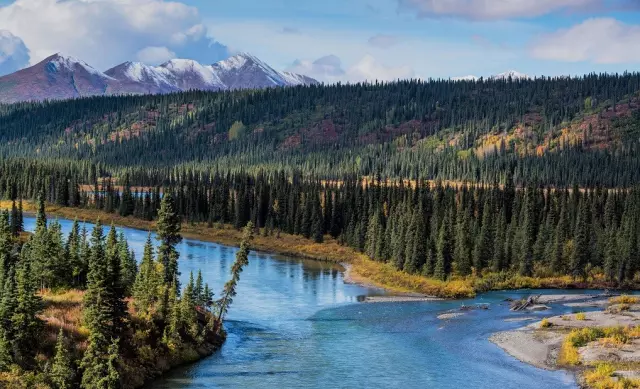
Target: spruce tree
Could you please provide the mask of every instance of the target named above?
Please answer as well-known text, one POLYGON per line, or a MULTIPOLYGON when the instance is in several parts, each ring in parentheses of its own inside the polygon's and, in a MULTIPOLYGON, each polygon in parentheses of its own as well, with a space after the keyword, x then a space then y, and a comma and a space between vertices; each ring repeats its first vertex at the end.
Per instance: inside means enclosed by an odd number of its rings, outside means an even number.
POLYGON ((535 236, 535 226, 536 222, 535 213, 535 202, 534 191, 532 188, 528 188, 525 195, 525 202, 523 211, 523 221, 521 229, 519 232, 520 245, 519 270, 520 275, 525 276, 531 276, 533 272, 533 248, 535 236))
POLYGON ((439 230, 436 251, 437 252, 434 273, 434 277, 441 280, 445 280, 449 276, 452 259, 453 251, 451 235, 450 216, 446 214, 439 230))
POLYGON ((75 386, 73 384, 75 377, 75 372, 70 355, 65 343, 64 333, 61 327, 58 335, 53 362, 49 375, 56 389, 71 389, 75 386))
POLYGON ((581 277, 585 277, 585 267, 589 260, 590 239, 588 207, 586 199, 581 199, 579 207, 579 211, 574 238, 574 243, 575 247, 571 261, 570 267, 572 276, 576 278, 581 277))
POLYGON ((173 197, 167 192, 162 199, 160 209, 158 213, 158 220, 156 224, 157 230, 157 236, 161 243, 158 249, 158 261, 164 266, 165 272, 165 283, 170 284, 175 282, 177 287, 179 288, 178 278, 179 274, 178 267, 178 259, 179 255, 176 249, 176 245, 180 243, 183 237, 180 235, 181 225, 180 218, 176 211, 176 206, 173 197))
POLYGON ((24 368, 33 367, 38 344, 43 327, 43 323, 38 317, 42 309, 42 305, 41 298, 36 294, 38 289, 32 273, 30 264, 28 260, 22 259, 16 272, 16 303, 11 316, 11 331, 12 335, 11 340, 15 362, 24 368))
POLYGON ((454 252, 453 256, 453 260, 456 264, 456 268, 459 275, 464 276, 471 274, 472 260, 471 250, 469 241, 470 237, 469 218, 469 212, 463 208, 458 210, 457 217, 456 231, 454 252))
POLYGON ((253 226, 251 222, 245 227, 239 251, 236 254, 236 258, 231 270, 232 276, 230 280, 225 283, 222 296, 218 301, 218 314, 216 319, 217 331, 221 330, 221 323, 228 310, 233 298, 236 294, 236 288, 240 278, 240 274, 249 261, 250 242, 253 237, 253 226))
POLYGON ((45 209, 45 200, 44 193, 40 192, 37 199, 37 203, 36 224, 36 230, 46 228, 47 224, 47 219, 45 209))

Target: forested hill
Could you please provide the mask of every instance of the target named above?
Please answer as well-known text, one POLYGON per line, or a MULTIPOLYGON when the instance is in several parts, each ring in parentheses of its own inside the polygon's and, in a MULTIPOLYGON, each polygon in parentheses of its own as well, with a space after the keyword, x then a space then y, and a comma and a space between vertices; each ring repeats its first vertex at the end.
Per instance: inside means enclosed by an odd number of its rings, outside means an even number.
POLYGON ((580 78, 566 78, 525 80, 437 81, 403 81, 394 83, 296 87, 234 92, 190 92, 153 96, 100 97, 66 101, 0 106, 0 152, 3 157, 34 157, 78 160, 82 164, 96 163, 116 176, 121 168, 166 169, 183 164, 192 169, 249 170, 297 170, 316 177, 339 178, 348 173, 394 177, 500 182, 511 172, 516 182, 533 180, 545 185, 630 186, 640 182, 640 73, 619 75, 591 75, 580 78))

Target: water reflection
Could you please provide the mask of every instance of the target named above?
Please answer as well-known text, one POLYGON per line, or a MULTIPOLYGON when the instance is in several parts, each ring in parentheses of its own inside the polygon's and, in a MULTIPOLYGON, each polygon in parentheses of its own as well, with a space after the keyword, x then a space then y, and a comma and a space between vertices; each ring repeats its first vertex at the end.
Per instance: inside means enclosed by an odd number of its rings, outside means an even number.
MULTIPOLYGON (((457 320, 441 321, 435 317, 443 311, 460 307, 460 301, 358 304, 364 296, 381 293, 377 290, 344 284, 341 266, 312 261, 300 261, 252 251, 238 287, 238 295, 231 308, 225 326, 228 332, 227 342, 217 354, 196 364, 177 370, 149 387, 162 389, 195 388, 509 388, 527 389, 550 388, 577 388, 569 373, 544 371, 516 361, 487 340, 491 333, 521 326, 504 320, 515 316, 503 302, 504 298, 524 296, 529 292, 494 292, 463 303, 489 303, 491 309, 472 311, 457 320)), ((202 271, 204 279, 217 294, 229 277, 229 270, 238 249, 210 243, 186 240, 178 248, 181 255, 180 266, 182 282, 186 282, 191 271, 202 271)), ((148 234, 143 231, 123 229, 139 260, 148 234)), ((574 309, 560 306, 550 312, 527 314, 541 317, 552 314, 567 313, 574 309)), ((70 230, 71 222, 60 220, 65 234, 70 230)), ((25 227, 32 230, 36 221, 26 217, 25 227)))

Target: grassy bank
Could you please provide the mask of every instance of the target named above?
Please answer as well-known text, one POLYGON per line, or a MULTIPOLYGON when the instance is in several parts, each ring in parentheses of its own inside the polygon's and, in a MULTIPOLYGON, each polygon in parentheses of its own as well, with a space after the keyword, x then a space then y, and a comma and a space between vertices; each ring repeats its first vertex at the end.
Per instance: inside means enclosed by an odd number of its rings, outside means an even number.
MULTIPOLYGON (((279 237, 256 234, 251 246, 257 250, 301 258, 338 263, 347 263, 351 265, 350 278, 352 282, 371 285, 383 288, 395 293, 420 293, 439 297, 452 298, 472 297, 478 292, 507 289, 539 289, 543 288, 558 289, 581 289, 590 288, 599 289, 613 287, 600 276, 592 276, 585 280, 577 281, 568 276, 539 278, 533 277, 523 277, 509 273, 492 273, 462 278, 454 278, 445 282, 396 270, 392 265, 371 260, 365 255, 349 247, 341 245, 334 239, 327 236, 324 243, 317 243, 299 236, 282 233, 279 237)), ((155 229, 155 222, 138 219, 130 216, 125 217, 93 209, 72 208, 48 205, 47 214, 64 218, 91 222, 100 219, 103 224, 112 224, 150 231, 155 229)), ((181 232, 184 237, 234 246, 242 239, 242 232, 228 225, 217 224, 211 229, 204 223, 183 223, 181 232)), ((23 206, 26 213, 35 211, 34 204, 26 201, 23 206)), ((0 208, 11 208, 11 201, 1 201, 0 208)))

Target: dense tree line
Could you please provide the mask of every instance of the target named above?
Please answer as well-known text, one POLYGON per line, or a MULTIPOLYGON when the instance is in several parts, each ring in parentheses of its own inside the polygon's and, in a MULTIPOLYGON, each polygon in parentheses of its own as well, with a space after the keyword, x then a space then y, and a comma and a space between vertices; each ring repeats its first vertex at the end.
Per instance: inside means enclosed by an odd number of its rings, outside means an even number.
MULTIPOLYGON (((509 176, 503 184, 483 185, 463 184, 454 188, 440 182, 363 180, 356 176, 347 176, 337 182, 307 178, 300 174, 289 175, 284 172, 251 174, 225 172, 208 177, 185 172, 161 179, 169 185, 134 189, 127 178, 124 186, 116 186, 108 179, 87 192, 72 187, 76 181, 67 179, 68 189, 50 193, 49 200, 64 205, 87 207, 151 220, 164 213, 160 204, 166 195, 175 200, 175 217, 190 223, 229 224, 241 229, 250 222, 266 235, 277 235, 281 232, 302 236, 320 242, 329 235, 377 260, 391 263, 400 270, 442 279, 490 272, 540 276, 569 275, 579 278, 593 272, 604 273, 609 281, 621 283, 633 280, 640 266, 640 225, 640 192, 636 189, 560 188, 531 184, 519 187, 509 176), (73 202, 68 194, 77 192, 78 204, 73 202)), ((160 259, 167 272, 164 279, 170 282, 175 273, 175 252, 161 252, 160 259)), ((29 190, 4 190, 28 198, 29 190)), ((13 187, 0 176, 0 189, 13 187)), ((36 186, 28 182, 15 184, 16 188, 36 186)), ((29 177, 35 182, 41 182, 36 173, 29 177)))
MULTIPOLYGON (((287 171, 290 175, 294 169, 316 177, 339 178, 347 174, 422 179, 450 179, 486 182, 504 181, 510 171, 517 182, 535 181, 558 186, 573 185, 631 186, 640 182, 638 132, 640 116, 637 108, 640 74, 619 75, 588 75, 578 78, 543 78, 532 80, 482 80, 478 82, 455 82, 447 80, 405 81, 395 83, 318 86, 227 92, 190 92, 157 96, 130 96, 90 98, 60 102, 24 103, 0 107, 0 152, 6 157, 33 157, 66 162, 77 161, 75 169, 87 170, 83 174, 137 175, 143 169, 167 177, 174 167, 209 175, 216 166, 222 171, 287 171), (559 135, 568 124, 587 115, 608 117, 611 112, 631 112, 606 121, 605 149, 587 147, 582 143, 568 145, 542 155, 498 143, 495 151, 480 155, 468 151, 480 146, 483 135, 508 133, 526 121, 533 134, 522 142, 538 145, 549 134, 559 135), (435 141, 439 147, 429 147, 435 141)), ((585 142, 590 136, 590 126, 585 132, 585 142)))
POLYGON ((178 358, 184 344, 199 347, 206 341, 216 341, 222 331, 221 322, 228 309, 240 273, 247 260, 249 232, 232 275, 232 293, 226 287, 221 300, 214 303, 212 290, 203 280, 201 273, 191 275, 188 283, 181 290, 178 279, 176 244, 180 242, 180 221, 171 195, 165 195, 159 204, 157 236, 160 242, 157 251, 149 234, 139 268, 122 232, 112 226, 106 234, 99 220, 90 233, 75 220, 67 237, 63 238, 60 223, 48 221, 44 209, 44 196, 39 196, 35 231, 23 244, 17 236, 21 231, 12 231, 13 217, 22 218, 20 210, 14 216, 5 211, 0 215, 0 350, 0 372, 15 371, 16 367, 28 372, 40 372, 29 378, 30 382, 57 389, 75 388, 110 389, 130 387, 131 383, 126 381, 126 361, 132 358, 138 363, 149 363, 150 354, 165 352, 168 358, 178 358), (44 330, 42 293, 50 289, 70 289, 84 290, 83 325, 88 332, 86 350, 80 354, 69 346, 69 335, 61 326, 53 357, 47 362, 37 359, 36 354, 43 352, 41 340, 44 330), (132 298, 133 307, 128 307, 127 298, 132 298))

